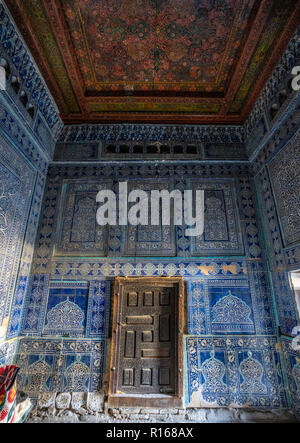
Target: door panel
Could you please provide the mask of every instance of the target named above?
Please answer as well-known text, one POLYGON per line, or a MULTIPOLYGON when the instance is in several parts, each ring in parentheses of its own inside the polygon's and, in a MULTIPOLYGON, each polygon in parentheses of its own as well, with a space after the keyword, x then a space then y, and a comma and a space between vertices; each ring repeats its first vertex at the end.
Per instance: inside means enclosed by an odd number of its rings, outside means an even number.
MULTIPOLYGON (((169 279, 159 278, 119 278, 116 287, 114 305, 114 329, 112 363, 112 373, 110 381, 110 396, 115 395, 122 396, 122 400, 116 402, 128 405, 128 401, 124 400, 124 396, 128 395, 127 400, 133 395, 135 399, 140 395, 140 404, 151 405, 151 400, 147 400, 147 395, 164 396, 177 396, 182 393, 182 388, 178 386, 182 379, 182 332, 182 328, 178 313, 183 311, 182 289, 183 285, 182 280, 178 278, 169 279)), ((117 404, 110 399, 110 403, 117 404)))
POLYGON ((175 288, 155 288, 155 285, 129 284, 124 286, 120 316, 121 336, 121 346, 119 358, 119 390, 133 394, 139 393, 146 394, 158 394, 162 392, 161 386, 164 386, 163 390, 168 389, 168 393, 175 393, 175 317, 176 293, 175 288), (134 369, 131 383, 129 385, 127 374, 130 369, 134 369))

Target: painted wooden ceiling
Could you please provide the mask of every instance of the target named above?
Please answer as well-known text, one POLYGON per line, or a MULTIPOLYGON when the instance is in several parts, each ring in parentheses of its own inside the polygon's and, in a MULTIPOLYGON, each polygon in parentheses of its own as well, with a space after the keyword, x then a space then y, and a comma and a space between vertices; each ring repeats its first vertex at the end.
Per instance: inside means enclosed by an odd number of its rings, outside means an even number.
POLYGON ((123 122, 240 124, 244 122, 300 21, 300 0, 85 0, 5 0, 57 103, 64 123, 111 122, 123 122))

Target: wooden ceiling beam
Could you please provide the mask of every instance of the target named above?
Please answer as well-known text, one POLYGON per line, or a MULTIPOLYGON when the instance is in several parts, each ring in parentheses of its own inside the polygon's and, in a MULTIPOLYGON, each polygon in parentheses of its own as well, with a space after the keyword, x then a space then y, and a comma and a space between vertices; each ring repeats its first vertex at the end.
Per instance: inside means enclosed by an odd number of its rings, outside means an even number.
POLYGON ((226 93, 224 104, 220 111, 220 115, 225 116, 228 112, 229 108, 240 86, 242 80, 253 55, 262 33, 273 4, 273 0, 266 0, 262 2, 260 0, 257 13, 241 55, 237 66, 231 79, 229 87, 226 93))
POLYGON ((141 112, 100 112, 96 114, 90 114, 88 119, 83 122, 80 116, 76 115, 67 115, 62 117, 65 124, 97 124, 120 123, 125 123, 170 124, 197 124, 202 125, 207 124, 212 125, 216 124, 229 125, 241 125, 242 123, 240 116, 234 115, 223 117, 217 115, 213 115, 182 113, 173 113, 165 114, 161 113, 141 112))
POLYGON ((60 0, 42 0, 43 5, 49 19, 52 31, 55 36, 56 40, 70 80, 75 94, 80 106, 82 113, 82 118, 88 117, 88 113, 85 104, 85 93, 83 85, 84 84, 72 44, 70 35, 67 30, 67 25, 60 0))
POLYGON ((283 54, 287 47, 289 42, 293 36, 300 22, 300 0, 297 0, 293 10, 293 12, 285 26, 283 32, 278 38, 278 42, 275 46, 269 58, 268 64, 261 74, 257 81, 253 90, 248 100, 243 109, 241 117, 243 122, 245 122, 261 93, 267 82, 271 76, 273 71, 283 54))

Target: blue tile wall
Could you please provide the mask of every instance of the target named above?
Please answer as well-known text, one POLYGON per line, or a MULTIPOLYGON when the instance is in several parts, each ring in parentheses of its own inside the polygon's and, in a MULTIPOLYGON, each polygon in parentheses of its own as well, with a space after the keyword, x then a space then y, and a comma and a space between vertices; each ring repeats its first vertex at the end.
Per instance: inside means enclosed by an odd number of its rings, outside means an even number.
POLYGON ((88 301, 88 284, 79 282, 59 283, 51 282, 49 289, 48 299, 46 305, 46 311, 42 334, 53 336, 57 335, 70 336, 84 336, 86 328, 86 320, 88 301))
POLYGON ((188 284, 189 324, 189 332, 192 334, 230 334, 235 333, 239 334, 244 333, 254 334, 255 330, 253 314, 253 310, 248 279, 227 279, 216 279, 212 280, 209 279, 200 281, 189 281, 188 284))
MULTIPOLYGON (((123 230, 125 239, 123 248, 121 249, 122 253, 121 255, 130 256, 166 256, 170 257, 176 255, 176 245, 175 232, 176 228, 172 225, 168 226, 162 226, 161 224, 158 226, 135 226, 129 225, 123 230)), ((137 189, 144 191, 150 197, 150 191, 156 189, 160 191, 164 189, 171 191, 172 185, 172 180, 165 178, 161 178, 157 177, 155 180, 148 178, 149 179, 132 180, 128 181, 128 193, 132 190, 137 189)))
POLYGON ((277 155, 269 164, 268 168, 271 182, 275 198, 280 222, 283 241, 285 246, 300 242, 300 215, 298 209, 300 205, 300 129, 289 142, 282 151, 280 151, 277 155))
POLYGON ((278 409, 286 407, 286 402, 283 384, 283 377, 281 369, 279 356, 275 348, 276 339, 272 337, 257 336, 257 337, 242 336, 211 337, 213 336, 185 336, 185 353, 186 357, 185 374, 186 404, 195 407, 241 407, 269 409, 278 409))
POLYGON ((289 270, 296 270, 300 269, 300 245, 296 245, 296 246, 289 248, 285 249, 285 257, 287 266, 289 270))
POLYGON ((0 6, 0 56, 8 62, 9 70, 6 81, 6 90, 0 93, 0 128, 1 198, 1 229, 0 300, 0 325, 5 337, 1 332, 0 342, 4 340, 18 337, 20 330, 21 316, 30 273, 32 258, 48 164, 52 157, 56 139, 61 128, 61 122, 55 105, 36 66, 11 18, 2 0, 0 6), (29 103, 34 106, 34 116, 30 116, 25 106, 21 105, 20 96, 16 94, 11 85, 13 75, 20 80, 20 92, 25 90, 29 103))
POLYGON ((110 301, 110 280, 84 281, 50 281, 48 275, 33 275, 31 279, 24 309, 22 325, 22 334, 27 335, 67 336, 74 337, 85 337, 106 338, 108 329, 110 301))
MULTIPOLYGON (((108 324, 110 282, 117 276, 183 276, 187 283, 187 305, 189 333, 200 337, 209 335, 215 337, 266 336, 266 340, 272 340, 276 331, 270 286, 264 260, 253 185, 248 167, 234 164, 225 166, 188 163, 184 165, 164 164, 154 165, 139 163, 125 165, 112 163, 105 165, 50 165, 35 248, 31 276, 22 317, 22 334, 27 336, 27 340, 40 340, 40 336, 46 334, 50 344, 58 339, 65 340, 63 336, 67 331, 60 327, 50 329, 47 325, 47 318, 54 313, 52 325, 60 325, 64 306, 74 314, 74 327, 69 339, 89 339, 106 341, 108 324), (141 187, 146 190, 159 187, 172 189, 205 188, 207 199, 217 199, 221 205, 220 215, 216 214, 210 219, 206 212, 206 238, 201 239, 196 255, 190 238, 186 238, 183 231, 184 227, 178 227, 168 234, 168 243, 164 242, 164 248, 157 241, 158 249, 151 249, 151 236, 159 234, 151 230, 140 229, 130 233, 118 227, 110 227, 106 234, 107 244, 105 250, 100 242, 92 247, 95 232, 72 249, 72 231, 68 226, 73 226, 74 210, 78 202, 76 195, 94 190, 97 185, 114 189, 120 180, 128 181, 129 187, 141 187), (88 304, 79 301, 74 292, 65 290, 78 286, 88 287, 88 304), (220 241, 220 232, 212 229, 212 220, 226 225, 225 244, 220 241), (128 240, 130 236, 134 238, 132 245, 128 240)), ((49 371, 48 384, 43 385, 45 390, 53 389, 51 374, 57 370, 49 360, 49 367, 43 364, 44 371, 49 371)), ((271 390, 263 391, 266 409, 271 403, 271 390)), ((66 360, 76 375, 75 356, 66 360)), ((69 387, 65 373, 59 386, 69 387)), ((104 361, 98 375, 98 383, 103 379, 104 361)), ((90 389, 91 380, 83 377, 86 389, 90 389)), ((36 352, 29 345, 26 359, 36 352)), ((229 377, 223 381, 228 392, 229 377)), ((88 361, 82 360, 82 364, 89 366, 88 361)), ((243 392, 246 384, 241 382, 243 392)), ((85 224, 84 214, 80 217, 85 224)), ((84 235, 92 233, 87 229, 84 235)), ((280 401, 275 407, 282 407, 280 401)), ((80 218, 77 226, 82 226, 80 218)), ((263 383, 269 383, 263 378, 263 383)), ((88 374, 87 369, 82 372, 88 374)))
POLYGON ((276 307, 278 318, 278 323, 283 333, 290 334, 294 326, 296 326, 298 322, 294 297, 290 285, 287 266, 284 251, 283 243, 280 231, 279 223, 269 177, 265 168, 260 171, 256 178, 258 193, 260 202, 262 221, 263 223, 269 262, 270 272, 274 294, 276 302, 276 307))
POLYGON ((33 273, 50 273, 51 263, 47 258, 51 257, 52 264, 61 256, 78 255, 88 257, 106 255, 111 257, 132 256, 176 256, 209 255, 213 256, 244 255, 244 247, 249 258, 262 258, 259 234, 254 206, 252 185, 246 174, 247 168, 240 168, 235 165, 225 170, 219 166, 203 169, 208 179, 194 180, 193 176, 198 174, 204 166, 161 166, 157 168, 145 165, 123 166, 113 164, 109 166, 85 167, 77 167, 51 166, 46 187, 45 197, 40 226, 40 233, 37 240, 33 273), (184 236, 184 227, 168 228, 170 232, 160 231, 160 235, 166 235, 161 245, 153 242, 153 231, 143 227, 133 228, 111 227, 107 230, 102 229, 95 224, 87 226, 93 219, 97 206, 91 197, 90 217, 85 217, 87 206, 80 212, 77 205, 79 197, 85 192, 94 190, 93 196, 99 187, 115 189, 118 183, 117 179, 128 181, 128 186, 148 186, 153 179, 162 186, 168 185, 177 189, 181 185, 177 178, 182 175, 191 176, 192 186, 206 187, 208 192, 219 193, 222 199, 222 189, 226 194, 226 204, 220 214, 227 223, 226 238, 224 242, 218 240, 219 232, 212 232, 209 214, 206 215, 207 231, 207 241, 199 239, 193 247, 191 239, 184 236), (218 173, 227 177, 220 180, 211 178, 218 173), (239 208, 235 208, 236 194, 239 198, 239 208), (75 230, 76 226, 87 227, 75 230), (139 178, 145 174, 145 179, 139 178), (115 181, 111 185, 112 177, 115 181), (175 179, 172 186, 173 176, 175 179))
POLYGON ((250 159, 252 162, 253 169, 256 175, 272 158, 274 158, 277 154, 292 138, 299 129, 300 117, 300 97, 298 93, 294 98, 281 117, 267 134, 263 141, 257 146, 257 150, 250 159))
POLYGON ((29 215, 31 200, 31 194, 34 189, 36 176, 36 172, 29 163, 25 162, 20 153, 12 147, 8 140, 0 133, 0 144, 1 148, 0 157, 0 226, 1 257, 0 280, 0 326, 4 318, 9 315, 10 307, 14 293, 14 290, 26 227, 26 221, 29 215))
MULTIPOLYGON (((244 214, 242 207, 236 208, 236 190, 240 186, 231 179, 216 180, 218 179, 192 179, 186 179, 176 180, 175 184, 175 188, 181 190, 190 189, 195 190, 199 189, 204 190, 204 204, 205 208, 204 223, 204 235, 187 239, 190 243, 190 254, 193 256, 202 256, 209 255, 213 256, 226 255, 244 255, 244 246, 242 236, 240 220, 244 214), (240 208, 240 213, 237 212, 240 208)), ((187 229, 184 224, 180 231, 187 229)))
POLYGON ((276 322, 273 309, 268 274, 261 263, 249 263, 245 271, 244 277, 234 275, 216 278, 209 276, 196 279, 188 279, 187 284, 189 324, 189 333, 198 335, 205 334, 219 334, 223 335, 230 334, 274 334, 276 322), (223 301, 215 309, 214 307, 219 300, 223 301), (217 321, 218 315, 221 321, 217 321))
POLYGON ((204 333, 209 334, 244 333, 254 333, 253 309, 247 280, 228 281, 219 279, 221 280, 207 281, 206 295, 207 297, 206 304, 204 298, 204 287, 203 283, 197 284, 197 282, 193 282, 194 287, 188 289, 188 293, 191 297, 193 292, 194 296, 189 304, 195 308, 194 312, 190 309, 192 318, 189 323, 191 333, 198 334, 204 333), (200 321, 203 317, 203 323, 200 321))
POLYGON ((108 337, 109 322, 110 310, 110 300, 111 282, 108 280, 89 281, 89 304, 87 312, 87 329, 86 333, 88 337, 95 338, 102 338, 104 339, 108 337))
POLYGON ((18 379, 19 386, 34 400, 36 400, 40 392, 63 391, 76 392, 95 391, 101 388, 105 354, 105 340, 67 339, 41 339, 21 338, 15 359, 16 364, 21 368, 18 379))
MULTIPOLYGON (((244 125, 245 136, 247 151, 252 162, 256 158, 267 139, 271 137, 274 132, 281 127, 282 132, 289 132, 289 122, 283 122, 286 118, 288 114, 294 111, 289 102, 296 96, 299 95, 290 88, 289 83, 292 78, 291 72, 294 67, 299 65, 300 59, 299 42, 300 28, 299 26, 294 35, 290 41, 276 67, 273 71, 258 99, 247 120, 244 125), (277 104, 279 110, 274 119, 270 114, 271 106, 277 104), (283 91, 287 95, 287 99, 282 103, 279 97, 283 91)), ((269 148, 274 149, 274 146, 269 146, 269 148)))
POLYGON ((79 180, 77 181, 68 180, 63 183, 61 202, 61 206, 59 210, 54 254, 59 256, 70 255, 105 256, 107 252, 108 232, 108 228, 97 225, 96 218, 96 214, 98 206, 96 202, 96 196, 99 191, 112 188, 112 180, 103 180, 99 183, 79 180))
POLYGON ((298 377, 299 353, 291 349, 291 339, 287 337, 291 335, 294 327, 300 324, 299 315, 297 311, 294 294, 289 279, 289 271, 300 269, 300 246, 299 242, 300 222, 298 211, 300 190, 299 183, 300 170, 299 157, 299 142, 300 95, 299 93, 274 128, 271 135, 260 151, 254 162, 255 180, 267 255, 267 265, 270 272, 272 292, 276 309, 276 322, 279 327, 280 341, 282 345, 282 367, 286 381, 286 394, 289 404, 299 416, 299 400, 298 377))
POLYGON ((7 334, 7 340, 19 336, 22 310, 28 283, 34 247, 35 237, 38 225, 39 215, 45 182, 45 178, 42 174, 38 172, 36 177, 35 188, 32 196, 30 213, 27 222, 26 232, 22 248, 22 254, 19 263, 19 268, 16 282, 14 299, 12 303, 7 334))
MULTIPOLYGON (((21 126, 15 126, 15 121, 11 120, 8 126, 1 119, 0 124, 1 163, 4 176, 2 182, 3 219, 7 225, 3 224, 1 249, 2 253, 1 262, 1 273, 5 290, 5 296, 1 294, 1 303, 0 326, 4 318, 10 318, 6 338, 10 339, 18 336, 22 309, 30 271, 43 193, 45 183, 46 163, 39 154, 35 144, 29 142, 30 137, 21 132, 15 139, 14 133, 16 128, 20 130, 21 126), (30 151, 34 155, 29 155, 30 151)), ((0 102, 0 114, 3 109, 0 102)))

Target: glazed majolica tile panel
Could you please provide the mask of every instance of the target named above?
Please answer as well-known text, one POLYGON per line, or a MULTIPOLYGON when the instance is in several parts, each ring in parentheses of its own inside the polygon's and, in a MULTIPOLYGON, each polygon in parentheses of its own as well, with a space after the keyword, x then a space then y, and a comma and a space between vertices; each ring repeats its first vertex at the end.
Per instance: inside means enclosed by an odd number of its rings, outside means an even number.
POLYGON ((26 299, 25 303, 22 327, 22 334, 67 337, 85 337, 106 338, 108 329, 110 301, 110 281, 102 280, 86 282, 82 281, 49 281, 48 276, 32 276, 29 288, 29 293, 26 299))
POLYGON ((251 335, 260 334, 274 334, 275 328, 275 321, 271 301, 270 290, 266 273, 262 271, 251 271, 250 268, 248 278, 215 278, 189 279, 187 283, 188 311, 188 316, 189 334, 203 335, 247 334, 251 335))
POLYGON ((286 407, 286 403, 279 355, 275 349, 276 338, 263 336, 251 337, 242 335, 238 337, 234 336, 221 337, 205 336, 185 336, 185 392, 187 405, 191 407, 250 407, 268 409, 278 409, 286 407))
POLYGON ((227 178, 217 179, 212 177, 219 174, 226 175, 219 167, 204 169, 205 175, 209 174, 207 179, 194 179, 202 169, 194 165, 186 166, 161 166, 157 169, 140 164, 133 166, 110 166, 76 167, 52 166, 49 172, 35 253, 34 272, 50 272, 51 262, 46 259, 51 257, 52 264, 58 260, 57 256, 81 256, 88 257, 99 256, 120 257, 124 256, 139 257, 225 256, 234 255, 258 259, 262 257, 259 232, 256 216, 255 201, 251 181, 245 175, 247 171, 233 166, 227 166, 226 174, 227 178), (95 196, 98 189, 111 189, 117 191, 118 181, 127 182, 129 190, 134 186, 138 189, 146 189, 154 178, 160 190, 164 185, 166 189, 181 189, 185 184, 182 175, 188 175, 192 178, 186 184, 193 189, 204 189, 206 210, 204 235, 193 240, 184 236, 185 226, 141 226, 137 227, 111 226, 107 230, 96 225, 95 218, 97 207, 95 196), (215 202, 218 209, 210 208, 215 202), (153 242, 154 236, 158 240, 153 242), (239 204, 236 209, 237 199, 239 204))
POLYGON ((5 317, 9 315, 10 305, 13 297, 15 281, 26 228, 26 221, 29 213, 31 202, 31 194, 34 190, 35 180, 36 174, 33 168, 23 158, 19 152, 14 149, 4 137, 0 133, 0 144, 1 148, 0 159, 0 234, 1 250, 0 257, 1 261, 0 276, 0 325, 5 317))
POLYGON ((298 209, 300 205, 300 131, 298 131, 283 150, 281 150, 271 162, 268 167, 278 212, 285 246, 300 242, 300 217, 298 209))
POLYGON ((16 364, 21 367, 18 383, 21 389, 33 398, 37 398, 40 392, 54 391, 59 392, 69 391, 74 392, 95 391, 101 388, 105 356, 105 340, 61 339, 29 339, 21 339, 16 356, 16 364))

